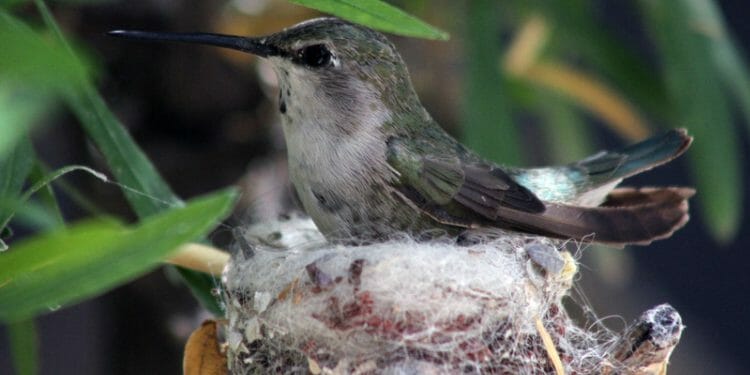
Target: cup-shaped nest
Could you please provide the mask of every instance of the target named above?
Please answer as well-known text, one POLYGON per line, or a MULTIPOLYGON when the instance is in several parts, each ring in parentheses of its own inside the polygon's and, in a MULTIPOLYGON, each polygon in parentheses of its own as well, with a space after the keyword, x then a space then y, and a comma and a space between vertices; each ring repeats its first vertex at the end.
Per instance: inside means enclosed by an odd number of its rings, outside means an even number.
MULTIPOLYGON (((571 288, 578 266, 562 242, 537 236, 496 232, 457 245, 455 239, 437 239, 426 242, 404 237, 382 243, 348 246, 327 243, 309 220, 294 218, 247 229, 238 240, 238 248, 223 275, 228 320, 226 340, 230 370, 234 373, 459 373, 636 373, 656 363, 665 363, 683 328, 678 314, 670 306, 658 306, 662 318, 657 327, 641 324, 620 335, 605 330, 589 331, 578 326, 569 318, 561 302, 571 288), (648 360, 640 360, 639 347, 651 342, 659 342, 646 348, 648 360), (656 339, 648 335, 660 329, 656 339)), ((642 319, 660 320, 644 315, 642 319)))

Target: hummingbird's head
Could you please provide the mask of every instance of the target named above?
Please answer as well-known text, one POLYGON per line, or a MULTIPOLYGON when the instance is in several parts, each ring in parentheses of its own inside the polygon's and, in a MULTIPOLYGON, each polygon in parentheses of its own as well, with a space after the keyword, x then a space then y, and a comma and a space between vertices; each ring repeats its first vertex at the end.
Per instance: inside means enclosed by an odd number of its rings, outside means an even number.
POLYGON ((305 118, 329 119, 329 122, 345 130, 361 125, 369 119, 376 125, 386 120, 370 118, 379 114, 383 118, 384 112, 402 113, 409 108, 421 108, 412 87, 406 67, 401 57, 391 42, 382 34, 367 28, 334 18, 318 18, 301 23, 259 40, 275 50, 268 57, 278 75, 280 90, 280 112, 292 122, 305 118))
POLYGON ((221 46, 247 52, 267 59, 272 65, 279 79, 280 95, 280 111, 288 124, 306 122, 313 118, 321 126, 330 126, 352 131, 352 127, 381 124, 388 119, 389 113, 403 113, 413 108, 421 108, 414 92, 404 63, 392 43, 382 33, 335 18, 319 18, 306 21, 265 37, 242 37, 200 33, 158 33, 131 31, 112 31, 110 35, 149 40, 186 42, 221 46))

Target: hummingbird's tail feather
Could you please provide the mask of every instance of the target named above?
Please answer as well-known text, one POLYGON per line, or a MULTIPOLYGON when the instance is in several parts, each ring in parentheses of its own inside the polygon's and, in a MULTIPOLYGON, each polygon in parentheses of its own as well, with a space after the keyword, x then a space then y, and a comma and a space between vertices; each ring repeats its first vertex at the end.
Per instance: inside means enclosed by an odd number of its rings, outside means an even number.
POLYGON ((671 130, 659 135, 616 151, 604 151, 586 158, 569 166, 585 173, 586 180, 594 186, 602 185, 610 182, 628 177, 650 169, 668 162, 679 156, 688 148, 693 139, 688 135, 685 129, 680 128, 671 130))
POLYGON ((598 207, 583 207, 549 203, 543 214, 533 214, 507 209, 500 210, 500 219, 522 230, 560 238, 581 240, 590 239, 595 242, 619 246, 630 244, 646 245, 655 240, 669 237, 672 233, 686 224, 689 218, 687 201, 694 193, 694 189, 677 187, 664 188, 620 188, 613 190, 603 205, 598 207))

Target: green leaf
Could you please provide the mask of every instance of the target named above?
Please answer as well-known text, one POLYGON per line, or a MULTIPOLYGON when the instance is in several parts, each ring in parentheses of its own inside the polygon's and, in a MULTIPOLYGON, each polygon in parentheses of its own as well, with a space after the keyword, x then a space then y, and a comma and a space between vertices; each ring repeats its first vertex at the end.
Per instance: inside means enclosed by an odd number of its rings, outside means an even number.
POLYGON ((0 56, 0 81, 21 83, 38 87, 61 90, 86 81, 89 76, 90 66, 69 53, 66 46, 52 39, 46 38, 36 32, 4 11, 0 10, 0 45, 2 49, 0 56))
MULTIPOLYGON (((45 218, 50 225, 46 228, 52 228, 56 226, 62 226, 66 224, 53 189, 51 182, 38 191, 39 200, 44 210, 48 213, 45 218)), ((36 161, 29 176, 30 184, 35 185, 44 180, 49 172, 43 164, 37 157, 35 157, 36 161)))
POLYGON ((720 78, 712 58, 713 41, 692 18, 686 2, 669 3, 658 1, 641 1, 652 36, 656 42, 669 95, 674 107, 675 115, 680 125, 685 127, 695 136, 695 141, 688 155, 697 186, 697 198, 701 204, 706 222, 715 238, 722 242, 732 240, 738 228, 743 200, 738 139, 727 103, 727 98, 720 85, 720 78))
POLYGON ((204 236, 228 214, 236 197, 235 191, 223 191, 209 196, 191 200, 186 206, 172 209, 144 220, 135 227, 126 227, 111 221, 90 221, 38 236, 20 243, 11 251, 0 255, 0 320, 16 321, 100 294, 118 285, 133 279, 158 265, 163 258, 181 244, 204 236))
MULTIPOLYGON (((14 214, 12 222, 34 232, 53 230, 63 225, 59 221, 57 213, 52 209, 36 200, 29 200, 18 209, 14 214)), ((47 190, 44 187, 42 191, 47 190)))
POLYGON ((195 271, 182 267, 175 267, 176 271, 189 287, 193 295, 207 310, 216 316, 224 316, 224 311, 218 301, 216 296, 213 292, 217 287, 219 283, 215 277, 209 274, 195 271))
POLYGON ((33 92, 29 89, 21 89, 19 85, 11 84, 8 82, 2 82, 2 78, 0 78, 0 160, 3 160, 6 156, 16 145, 30 130, 32 126, 47 110, 50 106, 51 102, 49 96, 37 91, 33 92))
MULTIPOLYGON (((8 207, 8 202, 15 202, 20 195, 25 181, 31 170, 33 159, 33 153, 31 143, 28 138, 23 138, 16 146, 6 158, 0 158, 0 230, 5 228, 13 212, 12 207, 8 207)), ((0 237, 0 250, 7 250, 7 246, 0 237)))
MULTIPOLYGON (((83 75, 75 86, 68 86, 63 91, 66 101, 81 122, 85 130, 103 154, 115 177, 119 182, 128 187, 124 189, 125 196, 139 217, 145 217, 170 207, 181 205, 182 201, 174 194, 139 147, 135 143, 120 122, 109 109, 91 82, 89 76, 83 75)), ((53 31, 66 59, 78 62, 78 58, 68 44, 43 1, 35 0, 36 5, 48 27, 53 31)))
MULTIPOLYGON (((168 208, 181 206, 183 202, 172 191, 143 152, 133 140, 119 121, 109 109, 90 81, 87 81, 67 94, 67 102, 83 125, 87 133, 93 140, 104 156, 115 177, 121 184, 126 198, 139 217, 147 217, 168 208)), ((181 269, 180 274, 193 276, 185 279, 194 294, 201 296, 200 301, 211 301, 212 303, 204 305, 207 309, 217 314, 221 314, 221 310, 215 298, 209 298, 211 290, 204 287, 207 283, 194 284, 191 280, 205 280, 210 276, 191 270, 181 269)), ((33 0, 46 24, 54 33, 60 43, 67 46, 67 42, 46 5, 42 0, 33 0)), ((75 58, 73 51, 68 47, 69 54, 75 58)))
POLYGON ((102 175, 86 167, 72 165, 50 173, 38 157, 34 156, 35 162, 28 179, 28 183, 32 185, 22 196, 1 208, 8 208, 15 212, 10 213, 14 221, 29 229, 36 231, 45 231, 66 225, 63 216, 52 187, 52 182, 59 182, 58 178, 73 171, 84 170, 101 179, 102 175), (37 194, 38 200, 30 200, 33 194, 37 194))
POLYGON ((33 194, 46 187, 52 182, 68 173, 75 171, 84 171, 100 179, 105 182, 108 181, 106 176, 86 166, 73 165, 69 165, 48 174, 40 178, 20 196, 14 199, 8 200, 0 200, 0 207, 3 211, 4 216, 0 216, 0 228, 4 227, 11 219, 17 210, 25 204, 33 194))
MULTIPOLYGON (((73 93, 67 97, 67 101, 81 122, 85 130, 103 154, 115 177, 120 183, 125 196, 136 213, 141 218, 148 217, 170 207, 178 207, 184 204, 182 200, 176 196, 144 153, 112 113, 92 86, 86 85, 80 92, 73 93)), ((209 311, 220 316, 222 312, 215 297, 211 293, 211 288, 206 287, 212 279, 210 275, 186 269, 179 268, 180 273, 193 293, 209 311)))
POLYGON ((91 85, 87 84, 79 91, 72 93, 66 97, 68 103, 80 121, 86 132, 104 156, 115 178, 126 187, 122 190, 136 213, 141 218, 149 216, 170 207, 182 205, 182 201, 174 194, 147 157, 108 108, 100 96, 91 85))
MULTIPOLYGON (((23 138, 5 159, 0 159, 0 202, 6 202, 14 200, 19 196, 25 181, 29 174, 33 165, 33 150, 29 138, 23 138)), ((0 205, 0 223, 2 223, 2 218, 6 216, 6 211, 0 205)))
POLYGON ((23 4, 27 2, 27 0, 0 0, 0 10, 5 9, 10 10, 23 4))
POLYGON ((407 13, 380 0, 290 0, 290 2, 314 9, 375 29, 395 34, 421 38, 447 40, 450 36, 445 32, 430 25, 407 13))
POLYGON ((746 125, 750 126, 750 75, 745 61, 742 57, 735 41, 727 27, 717 4, 712 1, 706 1, 684 0, 691 11, 691 17, 695 20, 695 24, 707 32, 711 38, 711 49, 713 60, 723 84, 729 91, 738 105, 744 117, 746 125))
POLYGON ((511 117, 508 99, 503 91, 504 83, 498 68, 498 61, 500 54, 500 47, 496 2, 491 0, 479 0, 466 3, 469 13, 467 18, 471 20, 468 24, 466 44, 465 101, 463 105, 463 139, 466 144, 481 155, 497 162, 519 165, 523 159, 521 152, 519 132, 511 117))
POLYGON ((8 324, 8 334, 10 346, 13 358, 14 365, 17 374, 24 375, 32 375, 38 373, 38 338, 36 328, 33 319, 24 319, 19 321, 8 324))

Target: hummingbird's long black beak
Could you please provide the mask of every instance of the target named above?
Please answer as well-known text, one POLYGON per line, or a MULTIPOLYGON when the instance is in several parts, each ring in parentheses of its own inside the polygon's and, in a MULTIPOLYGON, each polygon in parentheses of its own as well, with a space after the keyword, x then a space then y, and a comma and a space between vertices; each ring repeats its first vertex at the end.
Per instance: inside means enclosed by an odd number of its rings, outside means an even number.
POLYGON ((156 32, 129 30, 114 30, 107 33, 108 35, 122 38, 156 42, 176 42, 209 45, 223 47, 237 50, 253 54, 262 57, 277 56, 282 54, 280 49, 272 45, 265 43, 262 39, 245 37, 233 36, 209 33, 180 33, 156 32))

